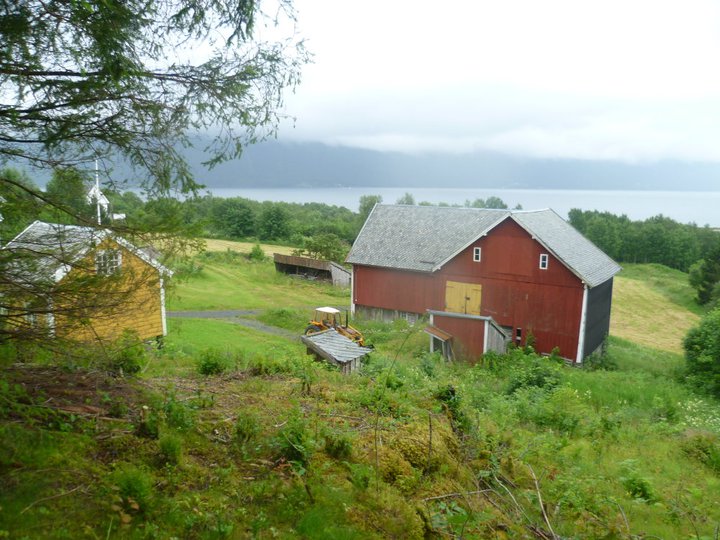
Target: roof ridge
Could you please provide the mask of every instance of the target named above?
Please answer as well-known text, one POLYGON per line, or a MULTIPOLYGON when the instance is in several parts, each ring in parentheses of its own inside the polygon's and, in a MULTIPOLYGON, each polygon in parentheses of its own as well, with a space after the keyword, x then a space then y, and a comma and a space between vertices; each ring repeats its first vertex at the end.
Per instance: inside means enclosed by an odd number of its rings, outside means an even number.
POLYGON ((389 204, 379 203, 375 206, 391 207, 410 208, 444 209, 443 210, 449 209, 452 210, 481 211, 506 212, 512 212, 508 209, 486 208, 481 208, 462 206, 445 205, 441 206, 435 204, 429 205, 421 205, 417 204, 413 205, 399 204, 389 204))

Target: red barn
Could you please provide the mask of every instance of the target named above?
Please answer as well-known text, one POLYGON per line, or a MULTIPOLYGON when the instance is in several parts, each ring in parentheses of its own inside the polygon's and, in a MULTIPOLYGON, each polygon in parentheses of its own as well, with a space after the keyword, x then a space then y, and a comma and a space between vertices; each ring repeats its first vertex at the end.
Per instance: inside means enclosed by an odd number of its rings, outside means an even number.
POLYGON ((441 347, 446 355, 475 358, 488 350, 500 350, 509 339, 522 346, 532 334, 537 352, 550 353, 556 346, 563 357, 579 363, 601 346, 609 330, 613 277, 620 269, 617 264, 552 210, 523 211, 427 206, 377 205, 369 216, 346 261, 353 265, 352 312, 369 317, 389 319, 403 317, 413 322, 420 316, 429 313, 431 325, 427 330, 434 348, 441 347))

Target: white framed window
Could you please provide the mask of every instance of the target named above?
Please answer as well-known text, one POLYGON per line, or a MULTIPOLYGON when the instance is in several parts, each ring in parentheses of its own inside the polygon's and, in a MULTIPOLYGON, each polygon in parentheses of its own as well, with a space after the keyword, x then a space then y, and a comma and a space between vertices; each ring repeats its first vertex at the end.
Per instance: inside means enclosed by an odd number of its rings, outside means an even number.
POLYGON ((549 263, 549 255, 544 253, 540 255, 539 264, 539 268, 543 270, 547 270, 549 263))
POLYGON ((476 262, 481 262, 481 247, 474 247, 473 252, 473 261, 476 262))
POLYGON ((99 250, 96 254, 95 258, 96 268, 97 275, 110 275, 119 272, 122 262, 122 255, 120 250, 112 249, 108 249, 106 250, 99 250))

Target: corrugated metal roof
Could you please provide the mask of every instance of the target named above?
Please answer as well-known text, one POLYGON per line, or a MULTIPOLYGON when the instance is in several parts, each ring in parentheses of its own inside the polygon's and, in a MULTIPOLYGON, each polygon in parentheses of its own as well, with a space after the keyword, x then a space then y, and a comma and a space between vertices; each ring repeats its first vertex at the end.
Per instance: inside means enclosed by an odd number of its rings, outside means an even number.
POLYGON ((81 226, 57 224, 35 221, 1 249, 17 254, 17 258, 13 261, 15 265, 14 271, 16 275, 30 281, 58 281, 64 277, 72 266, 103 240, 109 237, 161 272, 171 275, 173 273, 140 249, 121 238, 113 235, 109 230, 81 226))
POLYGON ((453 338, 452 334, 438 328, 433 325, 428 325, 424 330, 424 332, 444 342, 448 341, 453 338))
POLYGON ((310 335, 301 338, 304 343, 313 349, 317 348, 334 359, 340 363, 346 363, 364 356, 372 351, 372 349, 361 346, 331 328, 327 330, 310 335))
POLYGON ((591 287, 604 282, 620 270, 620 266, 611 259, 552 210, 522 211, 448 207, 397 205, 377 205, 369 216, 347 258, 347 263, 428 272, 437 270, 463 250, 507 218, 512 218, 558 258, 573 272, 591 287))

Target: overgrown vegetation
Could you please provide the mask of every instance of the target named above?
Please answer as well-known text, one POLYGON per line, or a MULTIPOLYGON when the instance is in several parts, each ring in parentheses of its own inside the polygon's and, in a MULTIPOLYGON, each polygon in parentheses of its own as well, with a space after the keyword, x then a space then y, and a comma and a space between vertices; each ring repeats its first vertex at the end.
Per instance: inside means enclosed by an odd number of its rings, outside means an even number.
MULTIPOLYGON (((662 538, 713 537, 720 521, 720 407, 715 399, 698 395, 681 380, 682 356, 610 337, 607 357, 589 369, 578 369, 518 348, 507 355, 488 355, 478 365, 452 364, 426 352, 427 339, 418 325, 356 321, 377 349, 359 373, 348 377, 309 359, 300 343, 222 320, 173 319, 164 349, 146 351, 140 372, 117 379, 58 356, 52 361, 68 368, 34 364, 10 367, 17 354, 4 350, 0 400, 0 529, 6 536, 22 538, 165 537, 222 538, 247 537, 366 538, 404 537, 529 538, 662 538), (197 371, 203 360, 224 368, 206 375, 197 371)), ((258 263, 232 257, 226 262, 204 258, 198 285, 210 266, 222 273, 238 265, 238 276, 258 269, 258 263)), ((278 309, 261 318, 266 323, 302 330, 303 310, 278 309)), ((309 284, 308 302, 320 304, 325 288, 309 284)), ((263 288, 271 296, 283 296, 283 284, 270 281, 263 288)), ((653 283, 648 286, 668 291, 669 281, 653 283)), ((177 290, 181 297, 192 280, 177 290)))
POLYGON ((695 385, 720 399, 720 306, 709 313, 703 318, 698 326, 690 330, 684 342, 688 373, 695 385))

